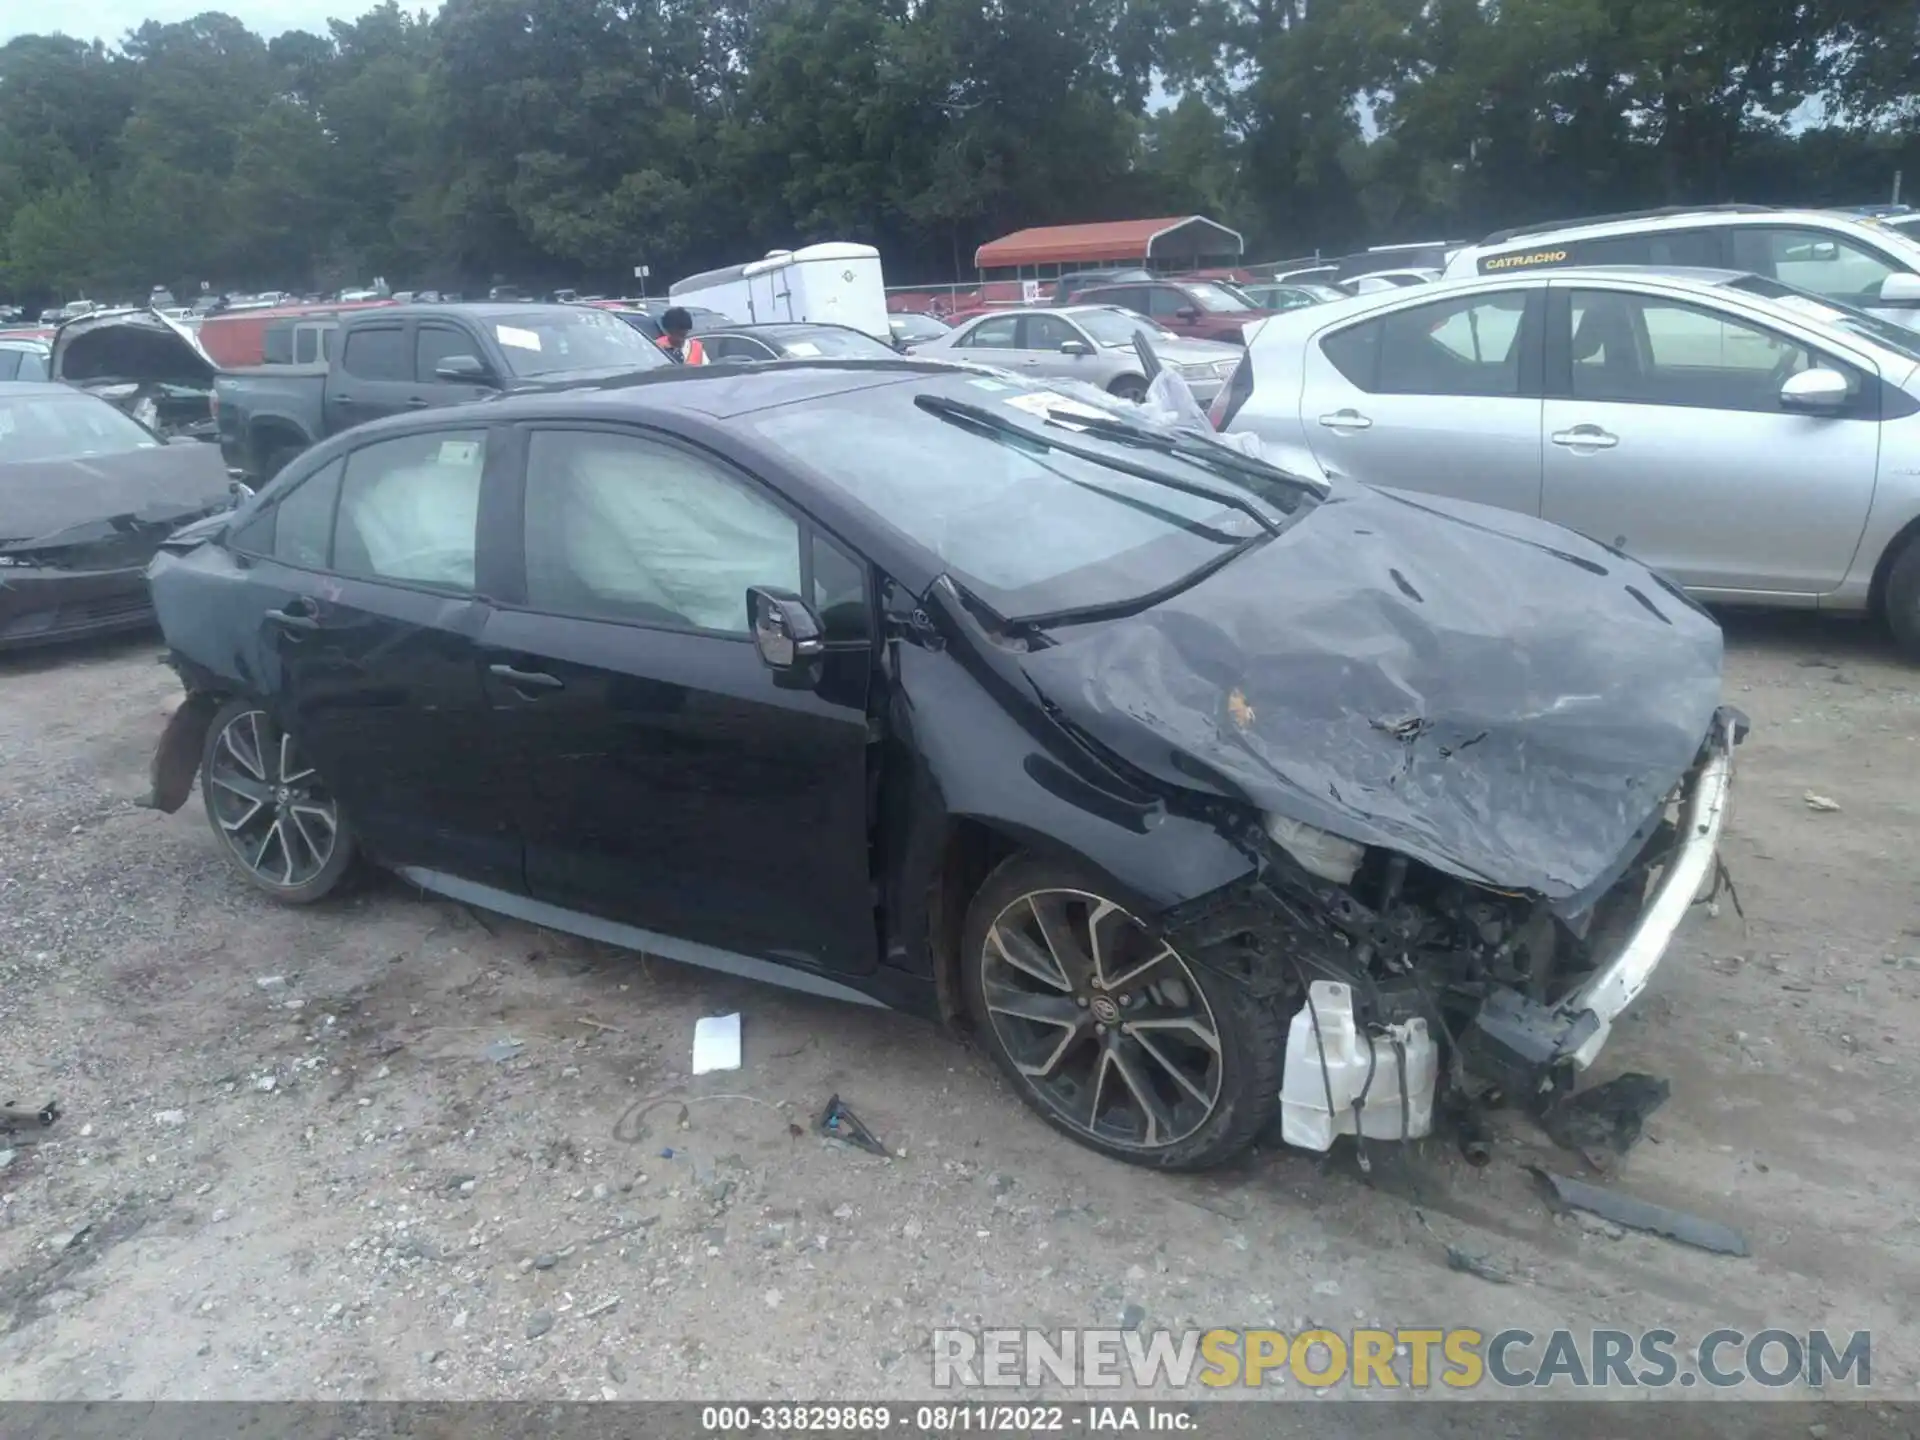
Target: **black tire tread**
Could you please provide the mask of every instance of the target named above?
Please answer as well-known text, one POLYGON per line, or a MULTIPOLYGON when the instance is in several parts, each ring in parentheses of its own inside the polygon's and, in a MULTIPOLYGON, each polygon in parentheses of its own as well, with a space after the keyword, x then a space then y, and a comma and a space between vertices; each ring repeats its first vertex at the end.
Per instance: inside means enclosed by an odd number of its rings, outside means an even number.
POLYGON ((1920 534, 1904 542, 1889 568, 1882 598, 1885 622, 1898 647, 1907 659, 1920 661, 1920 534))

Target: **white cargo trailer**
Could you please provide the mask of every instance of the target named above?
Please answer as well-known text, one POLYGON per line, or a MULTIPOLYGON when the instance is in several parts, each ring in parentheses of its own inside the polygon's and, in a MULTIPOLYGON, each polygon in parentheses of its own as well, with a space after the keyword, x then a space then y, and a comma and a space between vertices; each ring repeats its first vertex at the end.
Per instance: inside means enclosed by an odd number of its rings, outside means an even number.
POLYGON ((808 322, 845 325, 887 342, 890 338, 880 254, 871 246, 830 241, 793 251, 777 250, 756 261, 697 274, 674 282, 668 290, 671 300, 716 311, 742 323, 808 322))

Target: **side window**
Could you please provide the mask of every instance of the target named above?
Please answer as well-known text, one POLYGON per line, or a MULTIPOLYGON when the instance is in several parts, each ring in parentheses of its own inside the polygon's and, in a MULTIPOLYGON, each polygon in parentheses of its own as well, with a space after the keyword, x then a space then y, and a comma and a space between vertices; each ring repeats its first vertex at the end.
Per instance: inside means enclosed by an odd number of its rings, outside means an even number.
POLYGON ((354 328, 348 334, 342 359, 342 369, 349 375, 361 380, 406 382, 412 373, 410 358, 405 352, 404 329, 398 325, 354 328))
POLYGON ((336 573, 363 578, 397 580, 471 592, 474 582, 477 513, 485 448, 485 431, 466 429, 404 436, 364 446, 346 457, 331 565, 336 573))
POLYGON ((1148 315, 1157 319, 1176 317, 1179 311, 1194 307, 1184 292, 1167 286, 1155 286, 1148 290, 1149 302, 1148 315))
POLYGON ((1383 316, 1378 389, 1384 393, 1454 396, 1517 396, 1521 393, 1520 332, 1527 298, 1525 291, 1422 305, 1383 316))
POLYGON ((1864 244, 1836 233, 1821 230, 1770 227, 1739 227, 1732 231, 1734 268, 1750 271, 1840 302, 1861 306, 1876 305, 1884 279, 1901 269, 1864 244))
POLYGON ((1058 352, 1065 342, 1084 339, 1071 324, 1061 317, 1033 314, 1025 317, 1021 349, 1058 352))
POLYGON ((38 351, 23 353, 20 358, 17 377, 20 381, 45 381, 50 379, 49 361, 47 355, 38 351))
POLYGON ((812 538, 813 579, 810 601, 821 620, 828 641, 870 639, 870 616, 864 567, 837 545, 816 533, 812 538))
POLYGON ((0 350, 0 381, 10 381, 15 379, 25 357, 24 352, 4 350, 0 350))
POLYGON ((1017 316, 997 316, 981 320, 960 343, 965 347, 971 348, 1016 349, 1017 316))
POLYGON ((1087 302, 1116 306, 1144 315, 1148 313, 1149 298, 1147 288, 1139 286, 1122 286, 1097 291, 1087 302))
POLYGON ((800 541, 798 523, 743 481, 690 452, 628 435, 580 431, 538 431, 531 436, 527 471, 525 533, 528 602, 535 610, 620 621, 742 634, 748 633, 746 590, 757 584, 801 592, 800 541))
POLYGON ((1716 267, 1721 264, 1719 237, 1709 229, 1686 231, 1659 231, 1582 240, 1569 247, 1571 264, 1613 266, 1716 267))
MULTIPOLYGON (((263 542, 270 538, 273 557, 287 564, 308 569, 327 569, 335 511, 346 460, 338 459, 301 481, 263 517, 268 531, 260 537, 263 542)), ((248 548, 245 535, 235 539, 240 549, 248 548)))
POLYGON ((1853 376, 1850 368, 1820 358, 1796 341, 1737 319, 1676 302, 1611 292, 1577 291, 1570 297, 1572 324, 1572 395, 1574 399, 1777 413, 1781 386, 1792 374, 1824 364, 1853 376))
POLYGON ((312 364, 319 358, 319 332, 316 328, 308 326, 296 327, 294 335, 294 362, 298 364, 312 364))
POLYGON ((1363 391, 1374 393, 1378 387, 1379 363, 1383 322, 1375 320, 1349 327, 1324 337, 1319 344, 1326 358, 1347 381, 1363 391))
POLYGON ((435 373, 444 360, 456 356, 478 356, 479 346, 466 332, 452 326, 431 323, 420 325, 415 337, 414 380, 421 384, 444 384, 435 373))
POLYGON ((291 364, 294 357, 293 349, 294 327, 288 323, 270 327, 264 332, 262 344, 262 358, 264 364, 291 364))

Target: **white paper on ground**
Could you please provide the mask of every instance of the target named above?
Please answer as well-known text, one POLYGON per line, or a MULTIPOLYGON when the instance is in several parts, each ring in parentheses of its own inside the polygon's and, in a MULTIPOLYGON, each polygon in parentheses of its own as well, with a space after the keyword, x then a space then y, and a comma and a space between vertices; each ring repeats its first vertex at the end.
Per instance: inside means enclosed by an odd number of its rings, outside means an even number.
POLYGON ((741 1065, 741 1017, 739 1013, 720 1016, 703 1017, 696 1021, 693 1051, 692 1074, 696 1076, 714 1071, 737 1070, 741 1065))

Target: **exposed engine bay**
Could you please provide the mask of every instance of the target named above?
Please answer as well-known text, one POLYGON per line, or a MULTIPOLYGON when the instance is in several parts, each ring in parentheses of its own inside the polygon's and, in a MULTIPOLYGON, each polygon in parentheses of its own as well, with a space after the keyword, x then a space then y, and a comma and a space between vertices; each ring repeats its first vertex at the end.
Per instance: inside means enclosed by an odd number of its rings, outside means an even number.
POLYGON ((211 408, 211 395, 217 367, 188 328, 150 309, 100 312, 64 323, 56 334, 51 359, 52 377, 99 395, 164 438, 187 437, 209 441, 217 439, 211 408))

